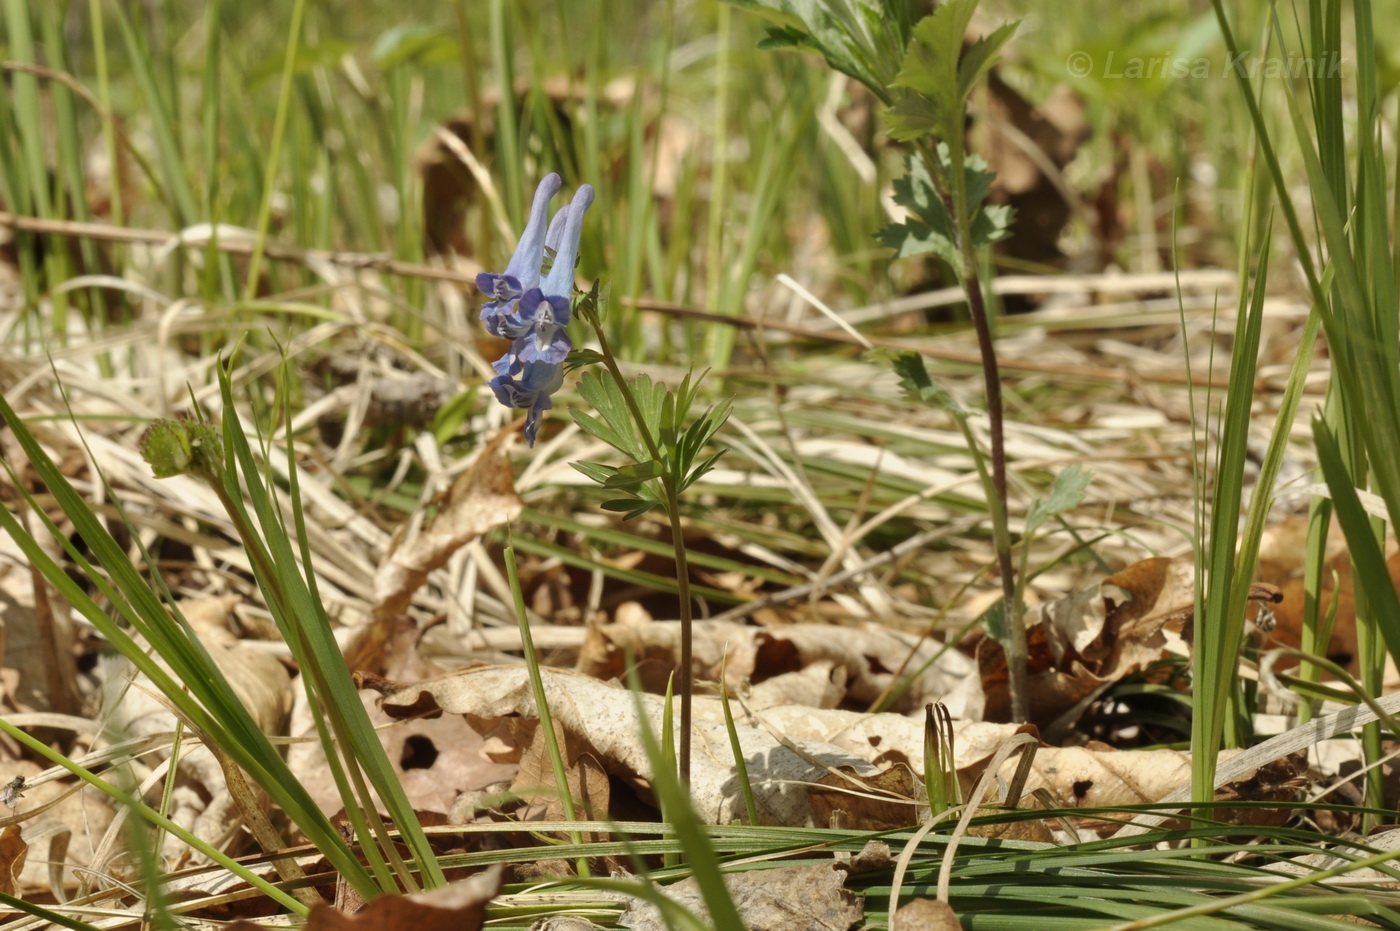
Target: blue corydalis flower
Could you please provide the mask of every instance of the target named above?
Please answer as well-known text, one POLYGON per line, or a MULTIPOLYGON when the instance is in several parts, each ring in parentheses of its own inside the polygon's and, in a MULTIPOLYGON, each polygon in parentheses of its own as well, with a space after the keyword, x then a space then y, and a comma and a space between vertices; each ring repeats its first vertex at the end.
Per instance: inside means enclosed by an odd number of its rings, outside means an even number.
POLYGON ((496 332, 496 321, 510 314, 525 289, 536 287, 540 278, 546 240, 545 229, 549 202, 562 186, 559 174, 551 173, 542 180, 537 189, 525 231, 503 274, 483 273, 478 275, 476 281, 479 291, 491 299, 482 307, 481 320, 492 335, 504 335, 496 332))
POLYGON ((551 396, 562 384, 564 363, 573 345, 566 331, 571 318, 571 302, 574 290, 574 271, 584 214, 595 198, 592 187, 586 184, 579 187, 572 202, 558 211, 542 235, 550 199, 562 187, 558 174, 547 175, 537 188, 526 230, 504 274, 482 273, 476 280, 479 288, 490 300, 482 306, 481 319, 489 334, 512 340, 508 353, 492 365, 498 374, 488 383, 500 402, 508 407, 528 410, 524 434, 530 446, 534 444, 542 412, 552 408, 551 396), (546 250, 554 255, 553 264, 541 280, 546 250))

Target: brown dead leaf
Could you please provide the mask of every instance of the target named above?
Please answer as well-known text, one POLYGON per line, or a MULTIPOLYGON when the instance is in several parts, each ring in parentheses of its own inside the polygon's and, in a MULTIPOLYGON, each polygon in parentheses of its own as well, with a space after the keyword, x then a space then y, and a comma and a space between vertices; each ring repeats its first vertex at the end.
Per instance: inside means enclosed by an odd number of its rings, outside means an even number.
POLYGON ((1053 843, 1054 834, 1044 820, 1019 820, 993 824, 968 826, 968 834, 972 836, 1042 843, 1053 843))
MULTIPOLYGON (((1273 610, 1275 622, 1272 638, 1282 645, 1300 648, 1305 602, 1302 558, 1306 548, 1306 520, 1292 519, 1268 530, 1259 565, 1259 578, 1279 586, 1281 598, 1273 610)), ((1325 656, 1355 674, 1357 653, 1354 590, 1350 557, 1340 530, 1335 526, 1329 536, 1329 546, 1323 570, 1319 598, 1319 616, 1325 616, 1335 610, 1335 618, 1325 656)), ((1388 555, 1387 564, 1392 584, 1400 591, 1400 551, 1388 555)), ((1280 669, 1292 664, 1282 663, 1280 669)))
POLYGON ((510 461, 504 450, 505 441, 513 432, 507 429, 498 434, 481 453, 474 464, 456 480, 433 517, 415 514, 396 534, 390 554, 379 570, 374 581, 375 623, 380 625, 406 609, 412 597, 434 570, 444 565, 454 552, 485 533, 515 518, 524 507, 515 491, 510 461))
MULTIPOLYGON (((603 766, 580 737, 568 733, 555 721, 555 735, 564 760, 568 790, 573 800, 577 817, 586 820, 604 820, 611 816, 609 779, 603 766)), ((563 821, 564 813, 560 793, 555 789, 556 779, 542 731, 537 725, 522 757, 510 791, 526 799, 527 809, 521 820, 563 821)))
POLYGON ((853 856, 845 867, 855 874, 873 872, 893 868, 897 862, 889 845, 883 840, 876 839, 867 841, 861 851, 853 856))
MULTIPOLYGON (((1248 777, 1221 788, 1215 794, 1216 800, 1224 802, 1274 802, 1293 801, 1308 783, 1306 754, 1300 752, 1270 762, 1248 777)), ((1214 817, 1227 823, 1256 826, 1282 826, 1297 813, 1292 808, 1232 807, 1214 810, 1214 817)))
POLYGON ((844 766, 822 778, 809 792, 815 820, 818 826, 840 826, 847 830, 876 832, 907 827, 917 822, 917 779, 906 764, 896 764, 883 771, 859 777, 852 766, 844 766))
POLYGON ((22 827, 18 824, 9 824, 0 834, 0 891, 9 896, 16 897, 21 896, 20 879, 27 857, 29 847, 22 836, 22 827))
MULTIPOLYGON (((467 879, 434 890, 406 895, 385 895, 372 901, 358 914, 348 915, 328 905, 314 906, 304 926, 305 931, 474 931, 483 927, 486 906, 502 890, 504 871, 502 866, 496 865, 467 879)), ((262 931, 260 926, 245 919, 226 926, 232 931, 262 931)))
MULTIPOLYGON (((870 714, 789 705, 759 710, 735 704, 736 729, 763 824, 801 825, 816 821, 805 786, 818 781, 836 767, 849 765, 859 774, 869 774, 898 762, 909 764, 922 758, 923 722, 892 713, 870 714)), ((653 733, 661 733, 663 699, 650 694, 633 695, 623 688, 577 674, 541 669, 552 716, 572 739, 580 738, 608 774, 632 786, 644 800, 649 797, 653 769, 640 740, 639 702, 653 733)), ((391 716, 429 715, 436 708, 448 714, 463 715, 487 738, 495 759, 503 759, 530 740, 537 714, 525 669, 516 667, 480 667, 410 685, 370 681, 385 692, 381 707, 391 716)), ((692 794, 699 813, 712 823, 725 823, 744 816, 745 808, 720 701, 697 696, 694 707, 692 794)), ((959 768, 985 764, 999 742, 1017 730, 1005 725, 955 722, 955 761, 959 768)))
MULTIPOLYGON (((971 661, 958 651, 939 652, 943 645, 877 626, 849 627, 821 624, 796 624, 764 629, 726 622, 698 622, 694 625, 693 672, 698 681, 717 681, 723 667, 731 692, 739 692, 747 682, 754 686, 753 705, 803 703, 830 708, 844 702, 866 708, 896 682, 898 669, 917 670, 936 658, 913 682, 892 710, 912 710, 929 701, 943 700, 955 718, 974 720, 981 717, 981 683, 971 661), (770 681, 795 674, 803 676, 771 685, 770 681)), ((679 624, 654 622, 592 626, 579 657, 578 670, 603 680, 621 677, 631 657, 647 692, 663 693, 676 667, 680 641, 679 624)))
MULTIPOLYGON (((856 926, 864 917, 862 900, 844 887, 847 873, 831 860, 814 865, 801 865, 724 874, 725 882, 745 927, 767 931, 810 931, 814 929, 848 929, 856 926)), ((670 926, 656 907, 649 902, 635 900, 618 920, 620 926, 637 931, 669 931, 670 926)), ((663 888, 665 894, 705 921, 709 917, 697 880, 691 878, 663 888)))
MULTIPOLYGON (((1028 691, 1033 723, 1044 727, 1105 683, 1116 681, 1162 658, 1175 641, 1179 650, 1189 649, 1193 638, 1194 566, 1192 560, 1157 557, 1140 560, 1095 586, 1037 606, 1026 613, 1029 664, 1028 691)), ((999 644, 987 637, 978 644, 977 659, 982 672, 988 720, 1005 720, 1010 710, 1005 656, 999 644)), ((1280 595, 1270 584, 1258 583, 1251 587, 1250 600, 1261 603, 1275 603, 1280 595)))
POLYGON ((892 926, 900 931, 962 931, 963 927, 949 904, 935 899, 916 899, 899 908, 895 914, 892 926))

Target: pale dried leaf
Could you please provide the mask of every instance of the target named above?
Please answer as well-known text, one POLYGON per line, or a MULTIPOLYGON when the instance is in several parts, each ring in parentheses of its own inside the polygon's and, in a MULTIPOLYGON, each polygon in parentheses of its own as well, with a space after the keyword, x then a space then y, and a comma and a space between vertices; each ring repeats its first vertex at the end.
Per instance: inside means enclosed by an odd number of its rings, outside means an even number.
MULTIPOLYGON (((736 727, 763 823, 808 824, 815 819, 807 789, 837 767, 850 765, 859 774, 871 774, 888 762, 905 762, 921 769, 922 723, 896 714, 864 714, 797 706, 783 706, 750 713, 736 707, 736 727)), ((637 695, 586 676, 541 669, 551 712, 565 733, 583 738, 607 772, 648 792, 653 770, 641 743, 636 703, 640 701, 653 734, 661 731, 663 700, 650 694, 637 695)), ((519 716, 533 720, 537 713, 524 668, 487 666, 387 690, 382 706, 391 716, 410 717, 438 708, 449 714, 469 715, 477 728, 507 748, 523 739, 518 729, 501 726, 519 716)), ((701 816, 712 823, 725 823, 745 815, 720 701, 698 696, 694 703, 692 794, 701 816)), ((1016 732, 1014 727, 959 722, 954 730, 969 737, 958 740, 958 759, 970 765, 987 760, 998 741, 1016 732)))
MULTIPOLYGON (((849 627, 819 624, 796 624, 764 629, 730 622, 696 622, 693 630, 693 664, 696 678, 717 681, 723 668, 731 691, 738 691, 747 680, 758 690, 768 680, 821 664, 834 671, 816 702, 827 708, 845 699, 863 705, 876 701, 899 680, 895 673, 902 666, 912 674, 937 656, 936 661, 920 672, 893 710, 919 709, 928 701, 943 700, 955 718, 974 720, 981 717, 981 685, 973 662, 956 650, 943 651, 943 644, 872 625, 849 627)), ((579 659, 578 670, 601 679, 619 678, 630 661, 636 663, 643 687, 651 692, 663 692, 677 663, 680 646, 679 624, 668 623, 608 624, 591 628, 579 659)), ((782 692, 772 695, 772 703, 781 703, 782 692)))
MULTIPOLYGON (((292 704, 293 693, 290 672, 277 658, 241 642, 226 628, 235 606, 242 602, 238 595, 185 601, 180 609, 255 722, 266 734, 284 733, 292 704)), ((170 816, 179 824, 202 837, 221 837, 237 826, 239 818, 234 797, 228 789, 223 769, 213 754, 203 746, 185 749, 178 764, 185 783, 175 795, 170 816)), ((104 665, 104 704, 110 711, 112 726, 132 738, 175 731, 178 719, 146 677, 138 674, 132 681, 132 669, 126 661, 114 659, 104 665)), ((170 835, 164 852, 173 859, 187 855, 188 848, 170 835)))
MULTIPOLYGON (((760 928, 766 931, 845 931, 856 926, 864 916, 862 900, 844 887, 846 873, 832 861, 814 865, 803 865, 725 874, 725 883, 746 928, 760 928)), ((618 920, 620 926, 637 931, 670 931, 656 906, 642 900, 635 900, 618 920)), ((698 884, 693 877, 663 888, 664 894, 704 920, 709 916, 698 884)))
POLYGON ((406 532, 396 535, 396 544, 376 574, 374 582, 375 619, 380 622, 402 612, 432 571, 443 566, 457 550, 489 531, 518 517, 524 505, 515 491, 511 463, 504 449, 504 433, 483 451, 476 461, 452 486, 436 515, 429 520, 415 514, 406 532))

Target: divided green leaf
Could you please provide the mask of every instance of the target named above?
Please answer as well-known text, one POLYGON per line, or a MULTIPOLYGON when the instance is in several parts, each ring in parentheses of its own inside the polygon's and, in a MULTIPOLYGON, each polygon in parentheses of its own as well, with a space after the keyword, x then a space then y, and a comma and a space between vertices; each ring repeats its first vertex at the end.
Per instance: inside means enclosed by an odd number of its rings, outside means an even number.
MULTIPOLYGON (((962 265, 955 233, 955 225, 946 205, 938 193, 923 161, 911 156, 906 163, 906 174, 895 182, 895 202, 913 214, 906 222, 888 226, 875 235, 883 245, 895 250, 900 258, 932 252, 955 269, 962 265)), ((964 162, 964 177, 967 189, 968 207, 972 212, 972 244, 976 249, 1008 237, 1015 210, 1008 206, 983 204, 995 176, 980 157, 971 154, 964 162)), ((947 146, 939 144, 938 157, 945 172, 952 168, 947 146)))
POLYGON ((1076 463, 1058 473, 1049 493, 1045 498, 1038 498, 1032 501, 1025 520, 1025 535, 1029 536, 1048 519, 1075 507, 1082 501, 1086 490, 1092 479, 1092 474, 1076 463))

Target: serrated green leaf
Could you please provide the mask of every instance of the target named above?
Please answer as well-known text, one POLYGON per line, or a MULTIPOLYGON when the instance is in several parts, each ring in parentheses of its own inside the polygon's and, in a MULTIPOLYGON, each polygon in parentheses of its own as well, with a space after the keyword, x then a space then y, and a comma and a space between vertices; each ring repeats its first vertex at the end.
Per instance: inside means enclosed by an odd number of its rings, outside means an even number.
POLYGON ((931 135, 960 144, 964 131, 966 101, 972 89, 995 61, 996 54, 1016 29, 1017 22, 1005 24, 964 48, 964 41, 978 0, 949 0, 916 25, 892 86, 914 92, 897 98, 890 114, 891 133, 895 138, 906 141, 931 135))
POLYGON ((1029 536, 1049 518, 1076 507, 1083 499, 1084 493, 1092 479, 1092 474, 1076 463, 1061 471, 1056 477, 1049 494, 1044 498, 1038 498, 1032 501, 1025 520, 1025 535, 1029 536))
POLYGON ((905 258, 932 253, 951 267, 958 268, 961 261, 960 254, 950 234, 935 230, 922 222, 912 222, 888 225, 876 234, 877 241, 896 252, 895 258, 905 258))
POLYGON ((940 139, 956 140, 962 138, 966 92, 960 83, 958 71, 964 37, 976 6, 976 0, 949 0, 915 26, 893 86, 910 89, 924 101, 921 106, 904 99, 897 114, 903 134, 909 132, 917 125, 925 125, 940 139))
POLYGON ((975 41, 963 52, 958 67, 958 78, 961 94, 965 100, 975 85, 995 62, 995 55, 1016 30, 1020 20, 1005 23, 990 34, 975 41))
POLYGON ((911 0, 729 0, 737 6, 765 14, 781 21, 769 28, 759 47, 810 50, 821 53, 831 67, 860 81, 888 103, 888 89, 897 70, 897 63, 907 43, 916 4, 911 0))
POLYGON ((904 352, 893 356, 891 363, 902 387, 911 398, 929 403, 945 410, 959 418, 965 418, 967 413, 953 396, 932 381, 922 357, 915 352, 904 352))
POLYGON ((897 95, 887 115, 889 134, 894 140, 905 142, 943 135, 943 124, 940 109, 930 100, 916 93, 902 92, 897 95))
MULTIPOLYGON (((922 160, 912 157, 906 161, 906 174, 895 182, 895 201, 914 215, 908 221, 886 227, 876 234, 877 240, 896 251, 898 257, 933 253, 955 268, 961 265, 961 255, 956 241, 953 221, 944 202, 937 192, 922 160)), ((971 230, 974 249, 999 241, 1009 235, 1015 209, 1006 205, 983 205, 995 176, 980 157, 970 154, 964 161, 964 176, 969 209, 973 211, 971 230)), ((951 157, 945 144, 940 143, 936 152, 944 171, 952 171, 951 157)))
POLYGON ((1011 227, 1016 215, 1015 208, 1009 205, 988 205, 979 210, 974 218, 972 226, 973 247, 980 247, 1000 241, 1011 235, 1011 227))
POLYGON ((765 50, 786 49, 809 49, 820 52, 810 40, 810 36, 801 30, 794 27, 769 27, 766 31, 765 38, 759 41, 758 47, 765 50))

